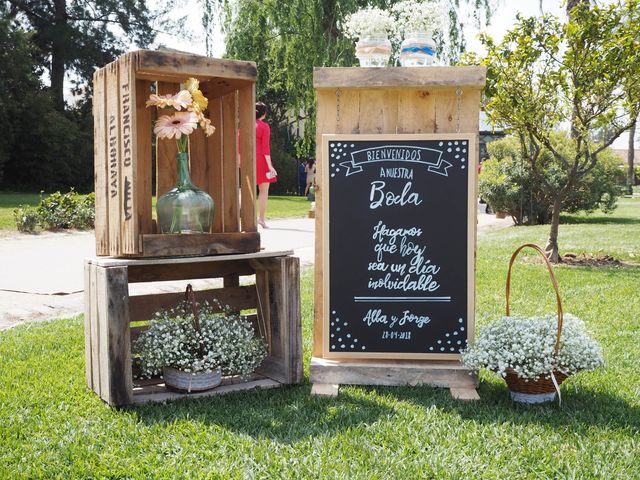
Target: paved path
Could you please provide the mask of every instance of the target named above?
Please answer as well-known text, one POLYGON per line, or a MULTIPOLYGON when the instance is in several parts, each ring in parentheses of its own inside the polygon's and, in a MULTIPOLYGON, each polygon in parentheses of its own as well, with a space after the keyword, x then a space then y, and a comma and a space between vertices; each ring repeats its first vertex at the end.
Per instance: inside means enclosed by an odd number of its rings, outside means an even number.
MULTIPOLYGON (((75 232, 71 233, 49 233, 37 235, 17 234, 0 238, 0 330, 4 329, 25 321, 64 318, 76 315, 83 312, 83 259, 95 255, 95 240, 92 232, 75 232)), ((292 250, 300 258, 302 269, 314 264, 314 219, 304 218, 294 219, 270 220, 268 229, 260 229, 262 245, 266 250, 292 250)), ((505 228, 513 224, 510 219, 500 220, 484 213, 484 205, 480 205, 478 213, 478 235, 493 229, 505 228)), ((172 282, 157 282, 138 286, 136 293, 149 293, 153 291, 176 291, 176 285, 172 282)), ((194 288, 201 288, 207 281, 195 283, 194 288)))

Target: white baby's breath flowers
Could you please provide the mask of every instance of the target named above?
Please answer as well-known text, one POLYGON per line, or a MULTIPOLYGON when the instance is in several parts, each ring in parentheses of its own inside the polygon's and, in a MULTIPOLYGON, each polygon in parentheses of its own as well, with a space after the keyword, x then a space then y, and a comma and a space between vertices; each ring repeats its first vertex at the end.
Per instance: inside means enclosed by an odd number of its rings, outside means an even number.
POLYGON ((447 11, 440 2, 405 0, 394 5, 391 10, 396 20, 394 25, 397 33, 401 37, 410 32, 425 32, 432 34, 436 31, 442 31, 444 27, 446 15, 447 11))
POLYGON ((385 33, 387 34, 393 31, 393 19, 389 13, 374 7, 368 7, 359 10, 348 16, 343 26, 343 30, 346 36, 353 39, 359 38, 361 39, 376 34, 385 33))
POLYGON ((143 331, 134 344, 134 356, 140 367, 141 378, 149 378, 159 375, 164 367, 172 367, 189 373, 210 372, 220 367, 224 375, 247 375, 253 372, 266 357, 266 347, 264 341, 255 335, 252 324, 226 307, 224 313, 216 313, 212 307, 206 303, 199 306, 200 333, 194 327, 194 318, 189 305, 184 304, 175 309, 157 312, 153 317, 147 330, 143 331))
POLYGON ((461 352, 464 365, 473 370, 484 368, 494 371, 505 378, 507 369, 513 369, 520 378, 533 380, 542 376, 547 378, 554 369, 568 375, 584 370, 592 370, 604 365, 602 350, 599 344, 589 336, 582 321, 573 315, 568 314, 564 316, 559 352, 555 362, 553 353, 557 332, 557 320, 555 316, 540 316, 528 318, 514 316, 504 317, 481 330, 474 344, 461 352))

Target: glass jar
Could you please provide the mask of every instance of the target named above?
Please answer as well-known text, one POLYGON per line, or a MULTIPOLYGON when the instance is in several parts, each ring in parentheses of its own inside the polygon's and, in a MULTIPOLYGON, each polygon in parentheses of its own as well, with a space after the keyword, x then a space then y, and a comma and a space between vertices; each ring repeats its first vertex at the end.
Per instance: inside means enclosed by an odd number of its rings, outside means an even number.
POLYGON ((401 45, 400 56, 400 64, 405 67, 426 66, 433 65, 435 58, 435 52, 436 46, 431 36, 425 32, 408 32, 401 45))
POLYGON ((392 52, 391 42, 389 40, 386 33, 375 33, 368 36, 360 38, 356 43, 356 57, 358 58, 361 67, 386 67, 392 52))
POLYGON ((178 173, 176 186, 161 196, 157 201, 156 207, 159 231, 164 234, 171 233, 191 234, 202 233, 210 233, 213 221, 214 207, 214 202, 211 196, 194 185, 191 180, 189 170, 189 158, 188 153, 178 152, 176 157, 178 173))

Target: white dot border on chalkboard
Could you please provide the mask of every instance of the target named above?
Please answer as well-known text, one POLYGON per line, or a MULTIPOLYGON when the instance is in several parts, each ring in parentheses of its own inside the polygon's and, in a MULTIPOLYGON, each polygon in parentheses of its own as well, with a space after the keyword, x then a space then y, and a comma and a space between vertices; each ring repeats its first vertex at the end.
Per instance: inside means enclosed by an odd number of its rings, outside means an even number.
POLYGON ((457 354, 467 347, 468 339, 464 338, 466 330, 466 323, 463 316, 458 316, 458 322, 459 326, 454 330, 449 332, 445 332, 443 337, 438 338, 433 345, 427 346, 427 353, 446 353, 457 354))
POLYGON ((329 339, 330 347, 329 347, 332 352, 347 352, 366 351, 366 345, 362 344, 358 338, 354 337, 352 333, 348 330, 349 322, 340 318, 335 310, 332 310, 330 320, 330 337, 329 339))

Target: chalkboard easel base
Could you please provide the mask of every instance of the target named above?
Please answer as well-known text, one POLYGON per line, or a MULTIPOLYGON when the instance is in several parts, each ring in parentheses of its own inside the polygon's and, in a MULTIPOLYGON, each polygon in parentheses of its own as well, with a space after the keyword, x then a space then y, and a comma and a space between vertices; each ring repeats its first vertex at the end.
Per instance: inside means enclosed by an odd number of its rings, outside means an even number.
POLYGON ((311 393, 315 395, 337 396, 341 385, 415 386, 420 385, 428 385, 436 387, 449 388, 452 396, 457 400, 472 401, 480 398, 476 390, 478 383, 478 377, 467 369, 458 361, 411 361, 389 360, 330 360, 318 357, 312 357, 310 370, 312 387, 311 393))

